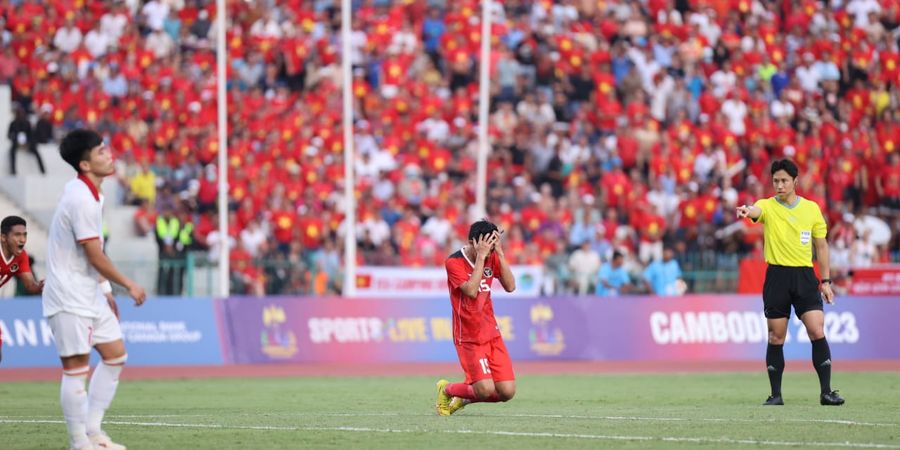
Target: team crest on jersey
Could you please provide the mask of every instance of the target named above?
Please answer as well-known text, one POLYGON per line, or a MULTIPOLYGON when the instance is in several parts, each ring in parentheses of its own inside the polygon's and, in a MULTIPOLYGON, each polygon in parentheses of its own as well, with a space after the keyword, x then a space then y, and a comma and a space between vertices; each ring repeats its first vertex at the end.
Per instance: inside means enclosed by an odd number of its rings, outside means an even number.
POLYGON ((19 265, 15 263, 8 267, 10 272, 14 272, 18 271, 19 267, 19 265))
POLYGON ((484 277, 492 277, 493 275, 492 269, 490 268, 484 268, 484 269, 483 273, 484 277))

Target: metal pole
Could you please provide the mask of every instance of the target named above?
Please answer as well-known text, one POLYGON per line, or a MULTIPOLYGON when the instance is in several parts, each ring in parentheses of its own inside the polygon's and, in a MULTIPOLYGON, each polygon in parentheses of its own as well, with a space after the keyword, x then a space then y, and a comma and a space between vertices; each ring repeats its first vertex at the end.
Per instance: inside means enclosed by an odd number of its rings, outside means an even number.
POLYGON ((217 90, 218 136, 219 147, 218 156, 218 201, 220 246, 219 265, 219 295, 223 298, 228 297, 230 293, 228 230, 228 207, 227 203, 228 189, 228 183, 227 118, 226 71, 227 58, 226 47, 226 0, 216 0, 216 6, 218 31, 217 36, 217 90))
POLYGON ((341 40, 342 44, 342 77, 343 119, 344 163, 344 195, 346 230, 344 246, 344 267, 343 294, 347 297, 354 297, 356 293, 356 216, 355 212, 356 204, 354 192, 355 183, 354 177, 353 106, 352 102, 351 43, 351 0, 342 0, 341 12, 342 18, 341 40))
POLYGON ((487 174, 488 134, 489 93, 490 83, 489 77, 491 48, 491 0, 484 0, 482 14, 479 95, 479 120, 478 137, 479 141, 477 163, 476 198, 476 207, 479 217, 484 217, 486 213, 486 191, 487 187, 486 178, 487 174))

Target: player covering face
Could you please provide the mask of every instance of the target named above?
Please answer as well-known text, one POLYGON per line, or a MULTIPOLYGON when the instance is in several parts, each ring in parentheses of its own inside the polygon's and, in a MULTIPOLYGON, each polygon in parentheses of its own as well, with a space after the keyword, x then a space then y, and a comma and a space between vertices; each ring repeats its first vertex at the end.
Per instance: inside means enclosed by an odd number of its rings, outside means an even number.
POLYGON ((453 338, 461 366, 466 376, 465 382, 451 383, 446 380, 438 380, 436 410, 439 415, 449 416, 470 403, 509 401, 515 394, 515 378, 510 358, 494 315, 491 294, 494 279, 498 278, 500 283, 507 292, 515 291, 515 280, 505 256, 501 242, 502 233, 495 224, 482 220, 471 225, 467 243, 463 248, 449 256, 445 264, 452 310, 453 338))

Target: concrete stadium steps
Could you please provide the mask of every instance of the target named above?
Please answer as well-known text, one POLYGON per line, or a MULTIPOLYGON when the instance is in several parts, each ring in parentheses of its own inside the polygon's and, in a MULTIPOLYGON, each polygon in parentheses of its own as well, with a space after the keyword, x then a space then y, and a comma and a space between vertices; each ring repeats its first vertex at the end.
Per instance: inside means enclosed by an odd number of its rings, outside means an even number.
MULTIPOLYGON (((14 214, 23 216, 29 223, 29 239, 27 250, 36 260, 35 274, 43 278, 46 274, 47 233, 56 206, 66 183, 75 176, 73 169, 59 156, 57 144, 39 145, 38 149, 46 169, 46 174, 41 174, 35 158, 25 150, 18 150, 17 161, 17 177, 9 176, 9 142, 5 135, 12 117, 11 95, 7 86, 0 86, 0 130, 4 131, 0 139, 0 215, 14 214)), ((134 234, 133 218, 136 207, 121 204, 125 190, 115 179, 108 179, 103 184, 102 190, 106 200, 104 218, 110 237, 107 252, 110 257, 124 272, 151 292, 155 291, 158 254, 156 243, 152 236, 139 237, 134 234)), ((13 292, 9 284, 0 293, 0 297, 13 292)))
MULTIPOLYGON (((126 205, 121 205, 113 208, 107 206, 104 216, 109 232, 109 240, 106 250, 108 255, 125 275, 130 277, 150 292, 155 292, 158 257, 158 250, 156 242, 152 234, 144 237, 137 236, 134 231, 133 217, 137 207, 126 205)), ((104 183, 104 195, 106 195, 106 183, 104 183)))

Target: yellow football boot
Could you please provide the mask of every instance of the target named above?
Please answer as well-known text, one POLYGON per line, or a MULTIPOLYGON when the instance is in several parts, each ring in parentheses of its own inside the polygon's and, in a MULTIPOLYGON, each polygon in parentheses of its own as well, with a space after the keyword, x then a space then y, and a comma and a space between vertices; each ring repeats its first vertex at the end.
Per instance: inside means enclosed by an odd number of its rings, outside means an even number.
POLYGON ((441 379, 436 383, 437 389, 436 410, 438 415, 443 416, 448 416, 452 413, 449 410, 449 408, 451 397, 444 392, 445 387, 449 384, 449 381, 441 379))

